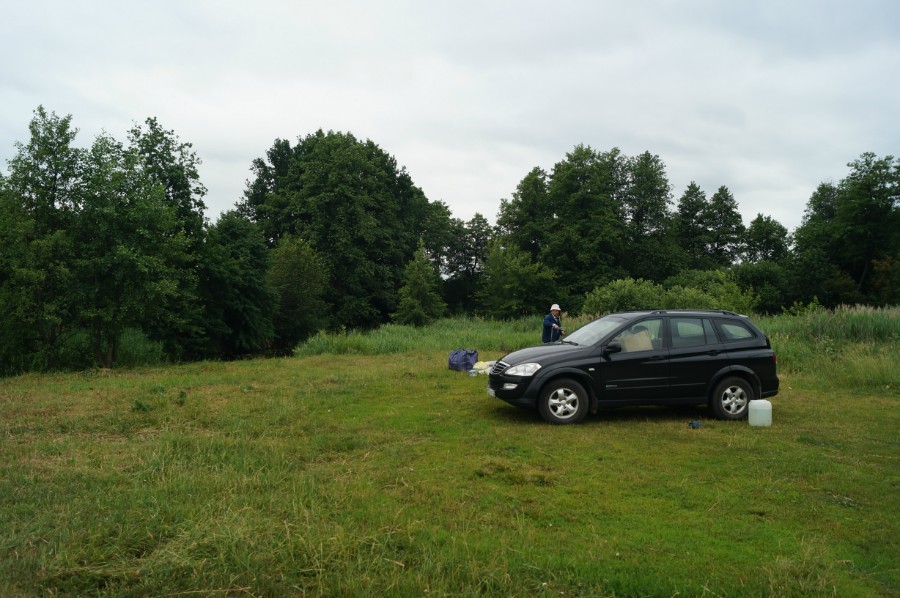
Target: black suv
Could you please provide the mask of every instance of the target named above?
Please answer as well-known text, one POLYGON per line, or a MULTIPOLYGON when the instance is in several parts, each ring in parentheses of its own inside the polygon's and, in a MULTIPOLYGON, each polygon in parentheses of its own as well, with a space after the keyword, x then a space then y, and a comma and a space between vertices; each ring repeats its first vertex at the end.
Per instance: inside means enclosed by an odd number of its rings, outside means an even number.
POLYGON ((685 405, 708 404, 717 419, 734 420, 746 418, 750 400, 777 395, 779 386, 776 370, 776 357, 768 338, 747 317, 727 311, 658 310, 611 314, 590 322, 558 342, 514 351, 496 362, 489 374, 487 393, 518 407, 536 408, 547 422, 558 424, 577 423, 600 408, 633 405, 685 405))

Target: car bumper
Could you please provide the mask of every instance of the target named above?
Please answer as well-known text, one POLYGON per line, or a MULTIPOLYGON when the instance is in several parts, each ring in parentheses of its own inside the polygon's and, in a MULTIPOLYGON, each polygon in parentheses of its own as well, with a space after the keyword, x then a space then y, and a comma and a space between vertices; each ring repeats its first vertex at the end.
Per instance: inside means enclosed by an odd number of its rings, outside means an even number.
POLYGON ((532 378, 497 377, 491 376, 488 381, 487 394, 492 397, 500 399, 514 406, 526 408, 532 408, 536 407, 536 397, 529 394, 528 391, 530 384, 532 378))

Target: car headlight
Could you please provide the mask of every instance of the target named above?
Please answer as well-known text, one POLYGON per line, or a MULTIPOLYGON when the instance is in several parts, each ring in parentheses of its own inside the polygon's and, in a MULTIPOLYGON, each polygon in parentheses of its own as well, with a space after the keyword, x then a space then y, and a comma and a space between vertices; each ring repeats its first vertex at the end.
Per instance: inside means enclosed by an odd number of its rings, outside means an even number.
POLYGON ((541 367, 541 365, 537 363, 524 363, 513 366, 506 370, 505 374, 515 376, 533 376, 541 367))

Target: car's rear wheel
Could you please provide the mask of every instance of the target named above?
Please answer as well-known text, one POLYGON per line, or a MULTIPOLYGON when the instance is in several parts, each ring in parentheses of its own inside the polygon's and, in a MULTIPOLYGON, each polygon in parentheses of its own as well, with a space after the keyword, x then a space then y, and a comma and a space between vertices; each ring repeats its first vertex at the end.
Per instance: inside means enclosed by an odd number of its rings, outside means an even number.
POLYGON ((589 401, 587 392, 583 386, 574 380, 565 378, 552 381, 543 388, 538 402, 538 406, 541 417, 547 422, 553 424, 568 424, 577 423, 583 420, 587 414, 589 407, 589 401))
POLYGON ((725 379, 717 385, 711 398, 711 406, 714 416, 721 420, 738 420, 747 418, 750 401, 754 399, 754 390, 748 381, 739 377, 731 377, 725 379))

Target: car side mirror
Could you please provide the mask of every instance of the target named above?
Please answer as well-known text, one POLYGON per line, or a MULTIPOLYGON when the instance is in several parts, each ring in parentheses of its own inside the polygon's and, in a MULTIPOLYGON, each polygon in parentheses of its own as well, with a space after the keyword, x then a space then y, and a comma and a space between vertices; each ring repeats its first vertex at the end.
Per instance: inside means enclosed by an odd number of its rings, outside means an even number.
POLYGON ((604 347, 603 352, 604 355, 608 355, 612 353, 622 352, 622 347, 621 343, 617 341, 613 341, 604 347))

